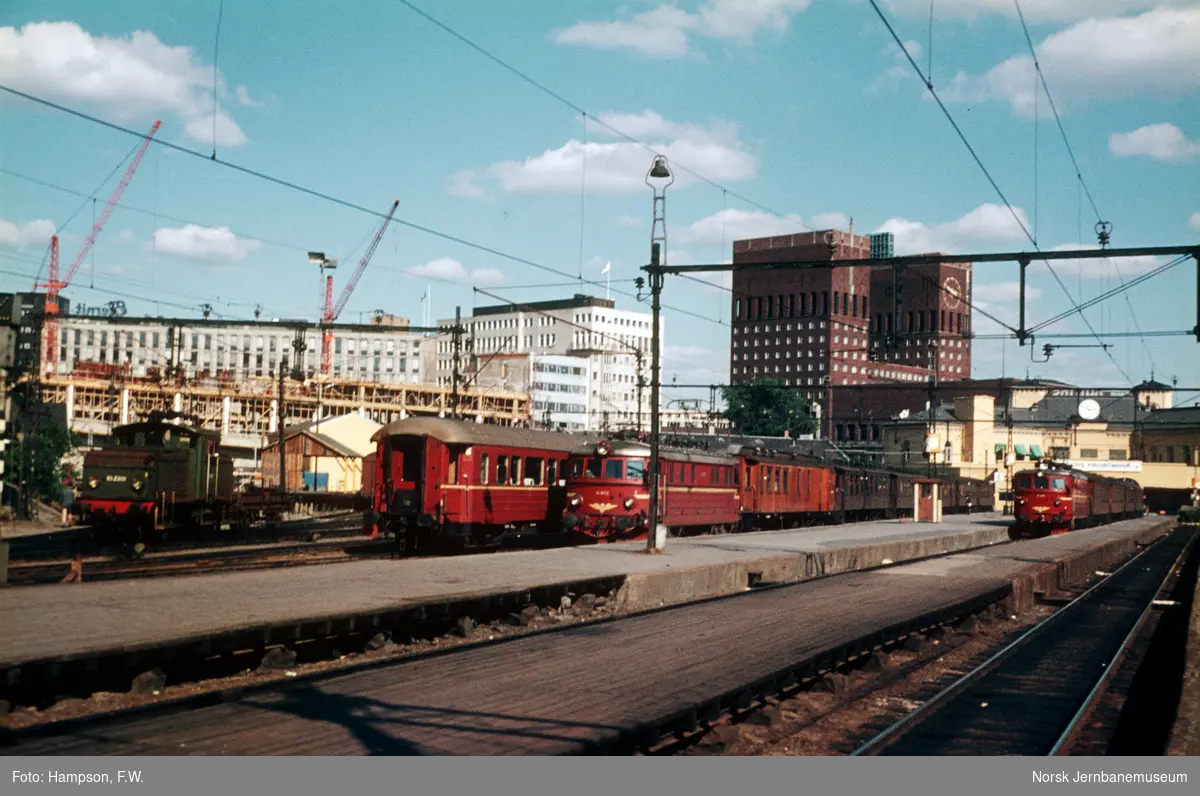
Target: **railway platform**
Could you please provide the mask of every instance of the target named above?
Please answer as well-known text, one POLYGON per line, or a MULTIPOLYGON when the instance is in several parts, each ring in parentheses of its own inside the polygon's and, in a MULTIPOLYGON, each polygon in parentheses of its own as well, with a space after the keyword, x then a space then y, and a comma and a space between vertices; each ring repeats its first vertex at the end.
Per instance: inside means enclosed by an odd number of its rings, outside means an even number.
POLYGON ((1074 570, 1081 574, 1115 563, 1171 531, 1171 520, 1148 516, 1078 533, 984 548, 940 558, 751 592, 743 595, 474 645, 445 654, 417 657, 233 692, 213 699, 49 729, 51 734, 19 739, 7 751, 23 755, 344 755, 377 754, 442 755, 572 754, 627 749, 631 740, 694 722, 715 705, 726 704, 793 671, 819 671, 822 663, 866 649, 886 629, 928 627, 921 622, 1027 594, 1048 578, 1074 570))
POLYGON ((513 600, 518 604, 539 598, 558 601, 556 594, 613 592, 621 610, 638 610, 745 591, 750 583, 800 580, 980 547, 1008 540, 1009 519, 997 513, 949 517, 939 524, 883 521, 789 530, 669 540, 663 555, 646 555, 641 542, 423 559, 379 559, 291 569, 0 589, 0 675, 22 668, 28 677, 34 667, 107 658, 127 660, 144 652, 143 660, 130 665, 153 665, 151 652, 188 644, 207 645, 205 651, 268 643, 271 638, 293 638, 318 624, 375 626, 397 612, 473 612, 481 602, 513 600))

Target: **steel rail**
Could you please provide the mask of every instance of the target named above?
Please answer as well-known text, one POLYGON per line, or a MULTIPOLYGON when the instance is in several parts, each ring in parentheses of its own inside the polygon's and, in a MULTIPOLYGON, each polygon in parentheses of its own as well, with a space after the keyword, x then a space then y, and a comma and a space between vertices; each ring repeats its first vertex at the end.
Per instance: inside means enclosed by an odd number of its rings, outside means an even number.
POLYGON ((1063 617, 1073 615, 1076 609, 1114 578, 1132 566, 1166 537, 1161 538, 1146 546, 1109 575, 1096 583, 1065 606, 1034 626, 930 699, 858 747, 850 756, 873 756, 882 751, 894 741, 934 714, 952 699, 1003 663, 1032 640, 1050 628, 1059 625, 1063 617))
POLYGON ((1196 539, 1194 534, 1165 575, 1158 589, 1103 670, 1081 705, 1046 756, 1061 756, 1075 738, 1083 721, 1091 712, 1104 693, 1107 685, 1120 669, 1133 643, 1142 631, 1148 618, 1155 612, 1156 602, 1168 588, 1167 584, 1181 567, 1189 556, 1196 539))

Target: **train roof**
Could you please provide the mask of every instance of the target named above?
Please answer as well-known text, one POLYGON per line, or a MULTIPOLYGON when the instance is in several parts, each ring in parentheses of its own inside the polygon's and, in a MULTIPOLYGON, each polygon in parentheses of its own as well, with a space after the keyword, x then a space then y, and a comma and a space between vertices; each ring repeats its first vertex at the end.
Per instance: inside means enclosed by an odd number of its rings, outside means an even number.
MULTIPOLYGON (((736 459, 731 455, 723 455, 715 452, 665 446, 660 446, 660 455, 663 460, 670 461, 728 466, 736 464, 736 459)), ((609 456, 650 457, 650 446, 646 443, 630 440, 615 440, 609 443, 611 450, 609 456)), ((574 455, 594 455, 595 441, 585 442, 577 441, 570 451, 574 455)))
POLYGON ((376 431, 371 438, 372 443, 394 436, 416 436, 429 437, 446 444, 473 445, 477 444, 541 449, 566 453, 582 442, 591 438, 584 435, 573 435, 564 433, 440 418, 409 418, 391 423, 376 431))

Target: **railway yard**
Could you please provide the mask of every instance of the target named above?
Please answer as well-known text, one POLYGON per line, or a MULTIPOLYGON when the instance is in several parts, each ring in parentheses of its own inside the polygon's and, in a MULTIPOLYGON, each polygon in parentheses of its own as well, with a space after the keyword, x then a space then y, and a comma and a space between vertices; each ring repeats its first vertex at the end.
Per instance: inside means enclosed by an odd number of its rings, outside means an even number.
POLYGON ((664 555, 646 555, 638 542, 446 556, 397 557, 389 541, 364 537, 357 514, 284 524, 229 543, 178 544, 137 554, 106 549, 77 530, 12 541, 9 587, 0 590, 1 742, 10 755, 517 754, 832 755, 1015 754, 1196 754, 1200 746, 1197 680, 1196 529, 1157 514, 1039 539, 1013 541, 1010 517, 991 512, 947 517, 937 523, 885 520, 670 540, 664 555))

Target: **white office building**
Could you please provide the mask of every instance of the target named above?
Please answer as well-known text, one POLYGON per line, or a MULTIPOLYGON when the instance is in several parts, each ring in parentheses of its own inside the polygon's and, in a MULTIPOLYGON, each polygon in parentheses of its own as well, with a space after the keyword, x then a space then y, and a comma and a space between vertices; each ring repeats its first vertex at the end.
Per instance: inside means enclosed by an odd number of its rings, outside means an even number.
MULTIPOLYGON (((472 317, 462 319, 466 331, 460 358, 460 369, 466 379, 475 371, 488 372, 489 362, 504 357, 527 355, 532 371, 529 389, 534 425, 542 425, 549 410, 552 428, 563 422, 573 427, 583 415, 585 431, 626 428, 649 427, 651 346, 651 317, 650 313, 616 309, 614 301, 578 294, 569 299, 527 303, 518 308, 510 304, 475 308, 472 317), (575 392, 582 377, 587 382, 584 395, 575 392), (639 413, 639 361, 643 380, 639 413)), ((437 382, 449 386, 453 376, 453 343, 449 334, 442 334, 437 345, 437 382)), ((454 325, 454 320, 442 320, 437 325, 446 330, 454 325)), ((660 318, 660 353, 662 326, 660 318)))
MULTIPOLYGON (((321 331, 305 321, 243 321, 133 317, 64 316, 58 322, 58 359, 55 370, 59 376, 121 373, 138 378, 164 374, 174 365, 187 379, 212 379, 236 382, 274 376, 285 353, 290 366, 297 356, 293 345, 298 330, 304 335, 303 370, 310 378, 319 371, 321 352, 321 331)), ((330 373, 331 379, 388 384, 427 384, 432 377, 436 339, 409 331, 403 326, 379 324, 340 324, 333 328, 330 373)))

